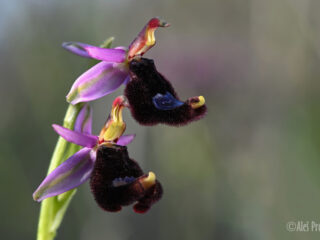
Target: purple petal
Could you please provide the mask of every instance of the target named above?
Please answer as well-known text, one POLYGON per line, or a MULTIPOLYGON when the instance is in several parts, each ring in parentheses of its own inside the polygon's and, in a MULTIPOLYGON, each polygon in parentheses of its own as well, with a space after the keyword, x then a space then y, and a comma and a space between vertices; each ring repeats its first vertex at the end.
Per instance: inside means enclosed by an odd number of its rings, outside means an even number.
POLYGON ((121 64, 102 62, 100 62, 81 75, 75 82, 67 96, 67 101, 73 104, 81 102, 86 102, 94 100, 102 97, 116 90, 125 80, 128 75, 128 69, 121 64))
POLYGON ((58 195, 74 188, 87 181, 90 176, 93 169, 94 164, 90 156, 91 149, 87 148, 83 148, 69 158, 55 169, 47 176, 34 193, 33 196, 34 200, 41 201, 46 198, 58 195))
POLYGON ((113 49, 120 49, 124 51, 128 51, 128 48, 124 46, 118 46, 113 49))
POLYGON ((126 58, 126 51, 123 49, 119 49, 121 48, 114 49, 102 48, 83 43, 77 42, 63 42, 62 47, 71 52, 80 56, 88 58, 93 58, 99 60, 110 62, 123 63, 126 58))
POLYGON ((123 84, 125 85, 129 82, 131 78, 130 79, 130 75, 128 75, 124 81, 123 84))
POLYGON ((85 104, 80 111, 77 117, 74 127, 74 131, 79 132, 85 133, 87 134, 91 134, 92 126, 92 109, 91 109, 89 104, 85 104))
POLYGON ((119 49, 113 49, 103 48, 92 46, 86 46, 85 49, 91 57, 95 59, 109 62, 120 63, 124 62, 126 58, 126 51, 123 49, 117 48, 119 49))
POLYGON ((63 42, 62 45, 62 47, 68 51, 80 56, 88 58, 92 58, 91 57, 86 51, 83 47, 83 45, 87 45, 86 44, 75 42, 63 42))
POLYGON ((98 137, 93 135, 89 134, 82 133, 71 130, 55 124, 51 125, 58 134, 69 142, 71 142, 84 147, 92 148, 97 145, 98 139, 98 137))
POLYGON ((136 135, 134 134, 130 135, 124 135, 119 138, 117 142, 117 145, 125 146, 131 143, 134 139, 136 135))

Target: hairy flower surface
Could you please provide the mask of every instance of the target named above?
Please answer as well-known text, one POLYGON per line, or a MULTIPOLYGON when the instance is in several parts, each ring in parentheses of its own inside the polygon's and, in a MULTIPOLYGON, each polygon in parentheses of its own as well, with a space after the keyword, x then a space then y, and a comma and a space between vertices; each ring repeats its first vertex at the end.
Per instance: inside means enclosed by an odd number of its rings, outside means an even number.
POLYGON ((90 186, 96 201, 103 210, 115 212, 120 211, 122 207, 136 202, 133 208, 136 213, 144 213, 156 202, 162 197, 162 189, 161 184, 157 181, 154 172, 149 172, 148 174, 144 174, 137 162, 129 158, 126 146, 112 145, 113 146, 100 145, 97 150, 96 160, 90 180, 90 186))
POLYGON ((139 57, 156 44, 154 33, 158 27, 166 27, 170 25, 159 18, 152 18, 145 26, 138 35, 131 43, 128 48, 124 47, 118 47, 111 49, 102 48, 78 42, 67 42, 63 43, 63 47, 69 51, 80 56, 100 60, 102 61, 97 64, 81 75, 74 83, 67 96, 67 101, 73 104, 91 101, 102 97, 114 91, 128 81, 129 64, 134 58, 139 57))
POLYGON ((125 98, 121 96, 115 99, 113 103, 111 112, 98 137, 91 134, 91 121, 92 113, 86 114, 84 110, 80 112, 75 125, 74 131, 55 124, 53 126, 54 130, 62 137, 68 141, 85 147, 73 155, 51 172, 43 181, 34 193, 33 198, 37 201, 41 201, 46 198, 58 195, 77 187, 89 179, 92 192, 96 201, 100 207, 107 211, 119 211, 124 206, 137 202, 134 206, 135 213, 144 213, 156 202, 162 197, 162 189, 161 185, 156 179, 155 175, 152 171, 145 175, 138 164, 133 160, 129 158, 126 146, 134 139, 135 135, 122 135, 125 130, 126 125, 122 117, 122 111, 126 104, 125 98))
POLYGON ((203 117, 207 110, 204 97, 202 96, 189 98, 189 99, 183 102, 179 100, 178 96, 175 91, 170 82, 165 79, 162 74, 159 73, 156 68, 153 60, 144 58, 136 59, 130 62, 130 76, 131 80, 127 83, 125 90, 125 95, 128 101, 132 115, 140 124, 147 125, 154 125, 160 123, 176 126, 180 126, 199 119, 203 117))

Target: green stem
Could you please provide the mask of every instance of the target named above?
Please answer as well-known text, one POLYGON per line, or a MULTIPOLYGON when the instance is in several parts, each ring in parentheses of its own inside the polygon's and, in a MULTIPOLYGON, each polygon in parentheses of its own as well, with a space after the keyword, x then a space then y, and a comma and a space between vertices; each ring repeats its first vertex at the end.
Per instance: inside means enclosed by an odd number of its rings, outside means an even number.
MULTIPOLYGON (((42 201, 41 205, 37 236, 37 240, 51 240, 55 238, 58 229, 63 219, 65 213, 72 198, 76 192, 76 189, 74 189, 57 196, 48 198, 42 201)), ((48 175, 52 171, 70 156, 79 151, 81 147, 74 144, 68 142, 61 137, 59 138, 52 156, 48 171, 48 175)), ((81 103, 73 105, 70 104, 68 108, 64 119, 63 126, 73 130, 75 122, 80 111, 84 104, 85 103, 81 103)), ((104 41, 101 47, 106 48, 110 48, 114 38, 110 37, 104 41)), ((97 63, 96 59, 93 63, 97 63)))
MULTIPOLYGON (((38 226, 37 240, 52 240, 56 235, 57 230, 59 227, 62 221, 67 208, 72 198, 76 192, 76 189, 74 189, 69 191, 58 196, 48 198, 42 201, 38 226)), ((68 142, 61 137, 59 137, 58 141, 54 150, 48 171, 48 174, 58 166, 65 160, 76 152, 80 149, 80 147, 68 142)), ((72 105, 70 104, 68 108, 64 119, 63 126, 70 129, 73 129, 77 117, 83 105, 83 104, 72 105)))

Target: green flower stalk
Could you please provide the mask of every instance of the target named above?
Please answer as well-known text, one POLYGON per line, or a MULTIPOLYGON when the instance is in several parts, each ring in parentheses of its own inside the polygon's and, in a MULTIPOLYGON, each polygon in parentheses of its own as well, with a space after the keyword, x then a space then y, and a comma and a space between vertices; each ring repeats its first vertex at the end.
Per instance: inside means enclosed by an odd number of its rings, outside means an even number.
MULTIPOLYGON (((73 189, 62 194, 45 199, 41 203, 40 214, 39 218, 37 236, 37 240, 51 240, 55 238, 58 229, 62 221, 66 211, 71 201, 77 190, 78 189, 73 189)), ((77 127, 82 128, 91 121, 90 116, 91 111, 89 106, 83 103, 79 103, 74 105, 70 104, 66 112, 63 123, 63 127, 74 130, 77 118, 79 122, 77 127), (79 115, 82 110, 84 119, 78 119, 79 115)), ((47 175, 55 169, 62 163, 71 156, 81 149, 81 146, 71 143, 67 141, 63 138, 59 136, 58 140, 51 159, 47 175)), ((100 46, 102 48, 110 48, 115 37, 110 37, 103 42, 100 46)), ((95 64, 97 62, 91 62, 91 64, 95 64)), ((79 131, 84 130, 82 129, 78 129, 79 131)))
MULTIPOLYGON (((62 221, 66 211, 72 199, 76 192, 76 188, 72 189, 59 195, 50 197, 45 199, 41 202, 40 216, 39 219, 37 235, 37 240, 51 240, 55 238, 58 229, 62 221)), ((63 127, 71 130, 75 130, 86 134, 91 133, 92 112, 88 104, 83 103, 79 103, 74 105, 70 104, 67 109, 63 123, 63 127)), ((83 147, 69 142, 60 136, 58 140, 51 159, 47 175, 48 175, 71 156, 78 152, 83 147)), ((47 189, 52 187, 50 184, 41 190, 34 193, 33 198, 37 201, 47 189)), ((100 46, 102 48, 110 48, 115 37, 110 37, 103 42, 100 46)), ((91 60, 88 65, 96 64, 96 60, 91 60)), ((129 143, 132 139, 130 135, 128 141, 129 143)))
MULTIPOLYGON (((65 213, 73 196, 75 195, 77 189, 73 189, 60 195, 49 198, 42 201, 38 226, 37 240, 50 240, 55 238, 58 229, 63 219, 65 213)), ((80 150, 80 146, 73 144, 67 141, 60 136, 55 147, 52 157, 48 170, 48 174, 51 172, 65 160, 69 157, 75 153, 80 150)), ((70 104, 68 108, 63 122, 63 126, 69 129, 74 129, 77 118, 79 114, 82 109, 89 110, 89 106, 82 103, 79 104, 73 105, 70 104)))

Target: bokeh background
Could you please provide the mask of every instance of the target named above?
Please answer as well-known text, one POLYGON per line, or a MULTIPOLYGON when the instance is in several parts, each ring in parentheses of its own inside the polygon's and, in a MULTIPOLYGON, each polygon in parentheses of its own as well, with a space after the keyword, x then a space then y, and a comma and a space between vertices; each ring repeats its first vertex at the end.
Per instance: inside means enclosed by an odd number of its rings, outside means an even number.
MULTIPOLYGON (((169 28, 156 31, 157 45, 145 55, 155 60, 158 69, 172 82, 182 99, 198 95, 205 95, 209 111, 204 119, 182 128, 174 128, 165 126, 145 127, 139 126, 126 110, 127 133, 137 133, 137 138, 129 147, 130 155, 140 163, 146 171, 153 170, 163 184, 165 193, 162 200, 145 215, 134 214, 130 206, 115 214, 101 211, 94 201, 87 184, 80 187, 59 230, 57 239, 107 239, 118 240, 169 239, 200 240, 227 239, 319 239, 320 232, 288 232, 285 225, 289 221, 320 221, 320 94, 320 16, 320 1, 316 0, 168 0, 160 1, 138 0, 69 0, 63 1, 45 0, 0 0, 0 102, 1 106, 0 129, 0 209, 0 225, 1 239, 35 239, 40 204, 34 202, 31 195, 45 175, 57 136, 51 128, 52 123, 61 123, 67 106, 65 97, 74 80, 89 67, 88 60, 68 53, 60 47, 63 41, 79 41, 97 45, 110 36, 116 37, 115 45, 128 45, 148 20, 154 16, 161 16, 173 25, 169 28)), ((94 132, 98 133, 109 111, 113 98, 122 93, 122 88, 113 94, 91 103, 94 109, 94 132)))

